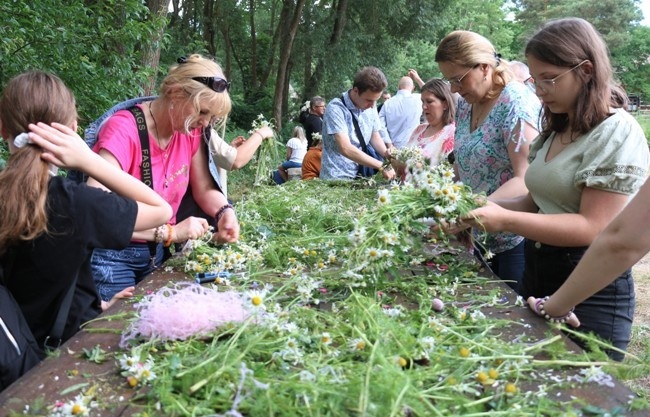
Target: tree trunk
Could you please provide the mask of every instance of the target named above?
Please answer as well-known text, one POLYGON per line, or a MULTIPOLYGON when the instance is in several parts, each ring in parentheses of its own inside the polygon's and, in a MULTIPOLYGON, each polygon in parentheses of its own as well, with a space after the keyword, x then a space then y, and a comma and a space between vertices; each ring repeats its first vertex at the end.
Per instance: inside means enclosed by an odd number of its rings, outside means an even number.
POLYGON ((275 90, 273 104, 273 118, 275 119, 278 130, 282 129, 282 104, 288 94, 289 75, 288 71, 292 48, 294 39, 297 32, 303 8, 306 0, 297 0, 295 4, 293 0, 283 0, 283 6, 279 23, 282 26, 280 30, 281 35, 280 40, 280 56, 277 73, 275 90), (288 28, 283 22, 287 22, 292 19, 288 28))
MULTIPOLYGON (((160 56, 160 43, 163 37, 166 25, 161 23, 154 34, 154 37, 148 45, 144 48, 142 61, 144 66, 153 69, 153 73, 148 82, 144 87, 144 95, 151 95, 156 93, 156 83, 157 79, 156 75, 158 71, 160 56)), ((151 13, 150 20, 166 19, 170 3, 171 0, 147 0, 147 5, 151 13)))
MULTIPOLYGON (((332 51, 341 39, 346 21, 348 0, 339 0, 336 9, 336 16, 330 40, 326 47, 328 51, 332 51)), ((321 58, 317 65, 316 69, 305 85, 305 91, 314 92, 318 91, 324 72, 325 64, 325 60, 329 59, 327 53, 324 58, 321 58)))
POLYGON ((255 0, 249 0, 249 17, 251 40, 251 83, 254 88, 257 88, 258 84, 257 81, 257 60, 256 45, 257 41, 256 37, 255 18, 255 0))

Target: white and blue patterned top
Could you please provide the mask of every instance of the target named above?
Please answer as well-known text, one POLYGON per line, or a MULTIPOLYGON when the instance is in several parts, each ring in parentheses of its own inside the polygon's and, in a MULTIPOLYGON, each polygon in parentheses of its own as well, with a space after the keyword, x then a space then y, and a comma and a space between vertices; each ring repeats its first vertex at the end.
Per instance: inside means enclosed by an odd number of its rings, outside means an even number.
POLYGON ((357 176, 358 164, 342 155, 334 137, 336 133, 347 135, 352 145, 361 149, 361 144, 356 134, 352 118, 352 113, 357 118, 361 132, 367 145, 374 132, 380 132, 381 125, 376 107, 365 110, 361 110, 355 106, 349 96, 349 91, 342 94, 343 101, 339 98, 332 99, 328 104, 323 119, 323 136, 322 165, 319 178, 327 180, 352 180, 357 176))

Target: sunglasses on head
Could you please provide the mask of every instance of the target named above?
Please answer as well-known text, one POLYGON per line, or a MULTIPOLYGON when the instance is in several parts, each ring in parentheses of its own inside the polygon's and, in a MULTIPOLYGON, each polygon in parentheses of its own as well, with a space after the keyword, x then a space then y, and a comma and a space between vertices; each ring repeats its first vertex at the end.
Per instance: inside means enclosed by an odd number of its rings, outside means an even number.
POLYGON ((211 89, 216 92, 221 93, 227 90, 229 90, 230 86, 230 82, 218 76, 212 77, 193 77, 192 79, 201 83, 207 86, 211 89))

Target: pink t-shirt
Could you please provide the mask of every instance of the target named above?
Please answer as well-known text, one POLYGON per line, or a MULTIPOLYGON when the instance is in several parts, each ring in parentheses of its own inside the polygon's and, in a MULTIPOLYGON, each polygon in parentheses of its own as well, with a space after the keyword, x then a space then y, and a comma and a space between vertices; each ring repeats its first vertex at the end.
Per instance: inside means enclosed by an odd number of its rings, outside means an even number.
MULTIPOLYGON (((151 156, 152 178, 154 185, 154 190, 170 204, 173 210, 173 215, 170 222, 174 224, 177 211, 189 184, 191 160, 194 154, 198 151, 201 139, 201 131, 198 127, 189 134, 185 134, 175 131, 171 141, 166 149, 162 150, 153 136, 149 133, 149 148, 151 156)), ((136 178, 141 179, 142 150, 135 119, 129 110, 123 110, 116 113, 105 122, 98 135, 98 140, 93 149, 96 153, 102 148, 111 153, 119 162, 122 169, 136 178)))

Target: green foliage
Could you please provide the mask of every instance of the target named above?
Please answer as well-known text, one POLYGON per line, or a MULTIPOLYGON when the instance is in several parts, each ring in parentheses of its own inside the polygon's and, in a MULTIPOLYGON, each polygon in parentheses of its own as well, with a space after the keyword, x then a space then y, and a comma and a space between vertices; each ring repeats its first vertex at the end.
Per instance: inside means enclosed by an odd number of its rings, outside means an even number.
POLYGON ((633 26, 630 31, 630 38, 628 43, 617 49, 612 51, 612 56, 616 69, 616 74, 620 79, 628 93, 641 94, 641 99, 647 102, 650 100, 650 27, 644 26, 633 26))
POLYGON ((14 1, 0 3, 0 19, 3 23, 0 27, 0 84, 4 85, 11 77, 30 69, 45 70, 59 75, 76 95, 81 127, 102 113, 116 101, 141 94, 144 81, 152 74, 150 69, 140 67, 140 50, 150 42, 157 27, 165 22, 147 20, 150 12, 140 0, 110 0, 98 2, 43 0, 37 3, 14 1))
POLYGON ((4 169, 5 166, 8 159, 10 155, 8 146, 6 142, 4 141, 0 141, 0 170, 4 169))
POLYGON ((646 139, 650 145, 650 115, 646 114, 638 113, 636 116, 636 120, 638 121, 642 128, 644 132, 646 139))

